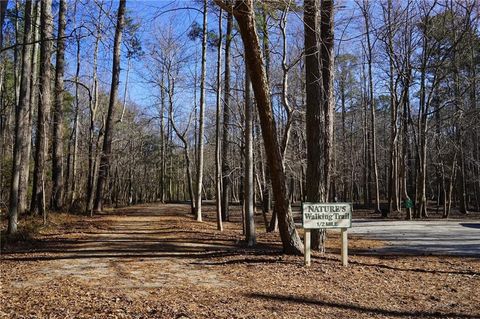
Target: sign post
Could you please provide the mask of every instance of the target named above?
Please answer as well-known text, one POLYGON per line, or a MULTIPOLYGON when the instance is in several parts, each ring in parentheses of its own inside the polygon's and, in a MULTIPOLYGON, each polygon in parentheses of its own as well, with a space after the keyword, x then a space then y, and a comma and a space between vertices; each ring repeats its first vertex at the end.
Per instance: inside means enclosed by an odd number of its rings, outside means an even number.
POLYGON ((341 241, 342 239, 341 254, 342 264, 343 266, 347 266, 348 264, 348 238, 347 234, 348 228, 341 228, 341 241))
POLYGON ((305 237, 305 246, 304 259, 306 267, 311 265, 311 229, 341 228, 341 258, 343 267, 348 265, 348 230, 351 226, 352 210, 350 203, 312 203, 304 202, 302 205, 302 220, 305 237))
POLYGON ((311 233, 310 229, 305 229, 304 233, 304 237, 305 245, 304 244, 305 249, 304 256, 304 261, 306 266, 310 266, 311 264, 311 233))

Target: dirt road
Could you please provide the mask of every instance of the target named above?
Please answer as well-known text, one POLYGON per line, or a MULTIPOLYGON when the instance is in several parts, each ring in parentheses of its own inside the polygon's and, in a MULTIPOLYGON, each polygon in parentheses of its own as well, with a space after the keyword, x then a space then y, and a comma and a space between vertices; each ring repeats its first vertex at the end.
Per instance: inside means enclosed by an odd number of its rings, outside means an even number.
POLYGON ((50 228, 32 242, 6 248, 2 253, 1 272, 1 297, 0 317, 7 318, 333 318, 480 318, 477 296, 480 285, 480 260, 475 258, 396 256, 383 257, 365 254, 369 247, 382 244, 375 241, 352 239, 351 247, 350 267, 341 267, 338 258, 338 236, 334 233, 329 237, 327 254, 323 256, 314 255, 312 268, 302 266, 302 257, 281 255, 278 234, 268 234, 259 226, 257 249, 247 249, 242 242, 240 223, 226 223, 223 234, 216 230, 212 210, 206 214, 206 223, 193 222, 186 205, 153 205, 134 207, 91 218, 76 218, 50 228))

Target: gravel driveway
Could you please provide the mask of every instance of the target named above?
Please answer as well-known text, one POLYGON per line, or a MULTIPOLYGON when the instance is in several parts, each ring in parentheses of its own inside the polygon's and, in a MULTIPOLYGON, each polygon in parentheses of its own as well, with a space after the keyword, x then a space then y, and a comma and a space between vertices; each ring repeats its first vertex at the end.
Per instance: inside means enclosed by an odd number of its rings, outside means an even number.
POLYGON ((447 255, 480 257, 480 220, 440 220, 418 221, 403 221, 381 220, 377 221, 367 220, 354 220, 349 233, 360 235, 370 238, 382 240, 387 242, 388 246, 379 249, 375 249, 375 253, 382 254, 409 254, 432 255, 447 255))

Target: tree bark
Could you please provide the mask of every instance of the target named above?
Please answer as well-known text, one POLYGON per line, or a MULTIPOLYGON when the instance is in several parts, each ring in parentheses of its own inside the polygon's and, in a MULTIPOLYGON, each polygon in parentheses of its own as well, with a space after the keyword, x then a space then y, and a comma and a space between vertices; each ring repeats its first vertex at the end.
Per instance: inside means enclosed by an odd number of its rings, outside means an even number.
MULTIPOLYGON (((244 46, 245 58, 246 63, 250 76, 255 97, 261 125, 264 144, 272 180, 272 184, 275 200, 275 209, 278 215, 280 235, 282 241, 284 252, 290 254, 303 254, 303 245, 299 236, 296 230, 288 199, 286 184, 286 177, 283 168, 280 146, 277 137, 277 133, 274 121, 266 73, 258 37, 256 30, 255 16, 253 8, 253 0, 237 0, 234 9, 234 15, 238 23, 244 46)), ((217 4, 226 7, 224 3, 219 0, 216 0, 217 4)))
POLYGON ((38 65, 39 60, 38 53, 40 49, 39 41, 40 39, 40 16, 41 14, 40 9, 41 5, 39 1, 36 1, 34 6, 32 3, 32 39, 34 43, 32 51, 31 60, 30 89, 30 103, 28 113, 28 120, 27 125, 24 131, 25 136, 24 140, 26 146, 23 150, 20 177, 19 200, 19 214, 21 214, 28 209, 28 192, 30 172, 30 161, 32 145, 31 141, 32 137, 32 126, 34 109, 37 104, 38 93, 38 76, 39 70, 38 65))
POLYGON ((117 22, 115 34, 112 71, 112 77, 109 104, 106 122, 105 129, 101 160, 96 196, 94 211, 99 212, 103 211, 103 204, 104 188, 107 183, 107 177, 109 169, 111 152, 113 128, 114 122, 115 104, 118 91, 120 71, 120 50, 123 27, 124 27, 125 14, 126 0, 120 0, 118 9, 117 22))
POLYGON ((47 128, 50 116, 51 102, 51 88, 50 84, 51 78, 51 58, 53 43, 52 39, 53 21, 51 12, 52 4, 52 0, 46 0, 41 2, 41 35, 40 58, 40 75, 39 92, 41 92, 38 105, 37 120, 37 124, 35 158, 35 164, 33 176, 33 183, 31 211, 34 215, 40 212, 45 215, 45 159, 47 148, 47 128))
MULTIPOLYGON (((332 164, 333 140, 333 1, 326 0, 322 2, 320 10, 318 2, 314 0, 304 0, 305 63, 306 85, 306 109, 307 161, 307 174, 308 178, 306 186, 307 201, 314 202, 325 202, 329 200, 330 179, 332 164), (323 162, 321 161, 323 148, 323 162), (317 20, 320 12, 320 21, 317 20)), ((312 235, 312 247, 324 252, 325 230, 313 230, 312 235)))
POLYGON ((223 232, 222 213, 221 203, 222 201, 222 186, 221 184, 222 180, 221 157, 221 143, 220 139, 221 123, 221 86, 222 56, 222 10, 220 9, 219 15, 218 28, 219 38, 217 50, 217 71, 216 86, 217 90, 216 95, 216 123, 215 146, 215 179, 216 201, 217 229, 223 232))
POLYGON ((393 45, 394 32, 392 24, 392 0, 388 0, 386 9, 387 11, 387 51, 389 59, 389 80, 390 102, 390 155, 389 171, 388 186, 389 184, 388 194, 389 212, 392 213, 399 211, 398 202, 398 144, 398 131, 397 127, 398 115, 397 97, 394 79, 394 43, 393 45))
POLYGON ((334 39, 334 0, 322 0, 321 5, 320 40, 321 75, 322 83, 322 105, 324 112, 325 123, 324 146, 324 175, 325 201, 331 200, 330 195, 330 191, 331 177, 333 169, 333 154, 334 150, 333 143, 334 105, 333 85, 334 69, 334 55, 333 51, 334 39))
POLYGON ((100 4, 99 13, 97 18, 96 35, 94 47, 93 62, 93 93, 94 101, 90 110, 89 140, 88 151, 88 165, 87 198, 87 202, 86 209, 88 214, 93 215, 93 207, 95 194, 96 170, 96 148, 94 151, 94 146, 95 140, 94 135, 96 114, 98 109, 99 101, 98 66, 98 50, 101 37, 101 20, 103 9, 102 4, 100 4))
POLYGON ((30 83, 31 61, 31 46, 26 44, 31 42, 32 34, 32 1, 27 0, 25 4, 25 14, 24 35, 23 40, 24 44, 22 50, 22 64, 20 90, 20 99, 16 110, 15 129, 15 137, 13 158, 12 177, 9 208, 8 233, 11 234, 17 232, 17 228, 19 212, 19 190, 22 186, 20 185, 21 179, 22 162, 29 159, 21 157, 25 152, 25 148, 28 147, 24 131, 28 129, 28 121, 30 102, 30 83))
POLYGON ((233 16, 231 12, 228 12, 227 19, 227 29, 225 41, 225 70, 223 107, 223 125, 222 148, 222 205, 222 220, 228 220, 228 215, 230 192, 230 169, 228 155, 230 148, 229 134, 230 126, 230 49, 232 41, 233 20, 233 16))
POLYGON ((202 221, 202 198, 203 176, 204 147, 204 124, 205 102, 206 61, 207 39, 207 0, 204 0, 203 17, 202 47, 201 70, 200 93, 199 125, 198 140, 198 154, 197 169, 196 192, 196 203, 195 207, 196 211, 196 221, 202 221))
POLYGON ((250 89, 251 88, 248 70, 246 70, 245 75, 245 177, 244 196, 245 218, 245 226, 246 241, 248 246, 251 247, 256 244, 256 237, 254 215, 254 189, 253 166, 253 110, 250 89))
POLYGON ((64 78, 65 44, 66 12, 67 8, 66 0, 60 0, 59 9, 58 25, 57 48, 56 63, 55 86, 55 99, 53 116, 52 161, 52 178, 53 182, 52 197, 52 208, 55 210, 60 210, 63 208, 64 190, 63 173, 64 169, 63 158, 63 104, 64 78))
POLYGON ((370 110, 371 132, 371 140, 370 144, 371 148, 371 153, 374 188, 375 188, 375 211, 381 214, 378 174, 377 145, 376 132, 376 109, 374 97, 373 74, 372 68, 373 64, 373 46, 371 42, 371 31, 369 5, 364 1, 362 12, 364 17, 365 29, 365 35, 367 43, 366 54, 367 52, 368 84, 368 102, 370 110))

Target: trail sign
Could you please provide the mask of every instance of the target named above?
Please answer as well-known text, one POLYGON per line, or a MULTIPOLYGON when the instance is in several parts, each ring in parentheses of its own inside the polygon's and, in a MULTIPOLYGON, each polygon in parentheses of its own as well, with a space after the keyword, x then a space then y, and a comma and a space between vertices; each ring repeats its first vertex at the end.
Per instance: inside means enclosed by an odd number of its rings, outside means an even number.
POLYGON ((405 207, 406 208, 408 209, 413 208, 413 202, 412 200, 408 198, 409 199, 406 199, 404 203, 405 207))
POLYGON ((352 212, 350 203, 310 203, 306 202, 302 204, 302 220, 304 229, 336 228, 351 228, 351 222, 352 212))
POLYGON ((302 205, 302 223, 304 230, 305 238, 304 236, 305 246, 304 261, 306 266, 310 266, 311 246, 311 229, 341 228, 341 258, 343 266, 348 266, 348 243, 347 230, 351 227, 352 211, 351 205, 348 203, 314 203, 304 202, 302 205))

